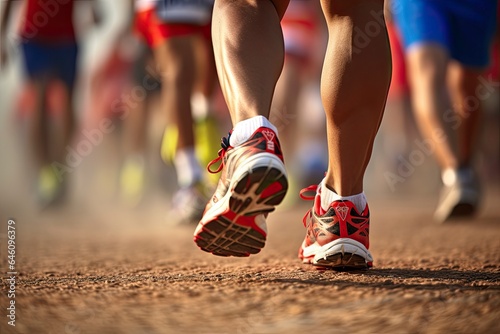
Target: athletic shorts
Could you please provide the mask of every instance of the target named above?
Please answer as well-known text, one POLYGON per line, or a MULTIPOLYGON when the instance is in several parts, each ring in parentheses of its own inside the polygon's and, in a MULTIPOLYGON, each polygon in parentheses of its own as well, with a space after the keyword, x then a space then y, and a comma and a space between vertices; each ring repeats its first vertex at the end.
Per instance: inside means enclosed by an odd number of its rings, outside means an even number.
POLYGON ((64 42, 44 42, 28 40, 21 43, 24 59, 24 65, 26 73, 29 78, 33 79, 44 75, 48 75, 52 78, 60 79, 66 84, 69 89, 73 88, 76 74, 78 47, 74 41, 64 42))
POLYGON ((405 50, 415 45, 425 43, 436 43, 444 47, 452 58, 467 66, 483 68, 489 64, 491 46, 496 26, 497 0, 394 0, 393 5, 393 16, 400 30, 405 50))
POLYGON ((211 24, 199 25, 190 24, 168 23, 161 22, 158 18, 155 9, 154 8, 146 10, 140 11, 136 13, 135 24, 135 29, 146 41, 151 48, 154 48, 162 43, 169 38, 188 35, 198 34, 202 36, 207 40, 211 41, 211 24))

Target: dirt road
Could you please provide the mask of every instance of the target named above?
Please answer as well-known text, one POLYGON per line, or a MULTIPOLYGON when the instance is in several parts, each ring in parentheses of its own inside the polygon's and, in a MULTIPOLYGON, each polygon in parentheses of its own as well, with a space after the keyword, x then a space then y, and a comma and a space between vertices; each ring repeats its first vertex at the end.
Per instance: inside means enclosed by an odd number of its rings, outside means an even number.
MULTIPOLYGON (((268 246, 259 254, 246 259, 220 258, 199 251, 192 241, 192 227, 173 227, 163 220, 161 210, 105 212, 71 208, 62 212, 31 216, 18 209, 16 237, 16 327, 7 325, 8 285, 4 274, 2 284, 0 333, 7 333, 341 333, 500 333, 500 211, 497 192, 488 197, 482 215, 473 221, 438 226, 430 220, 434 199, 371 200, 372 219, 371 240, 375 267, 368 271, 344 273, 317 270, 298 261, 296 253, 304 234, 301 219, 309 203, 282 209, 270 216, 268 246)), ((6 272, 6 217, 2 216, 1 257, 2 271, 6 272)))

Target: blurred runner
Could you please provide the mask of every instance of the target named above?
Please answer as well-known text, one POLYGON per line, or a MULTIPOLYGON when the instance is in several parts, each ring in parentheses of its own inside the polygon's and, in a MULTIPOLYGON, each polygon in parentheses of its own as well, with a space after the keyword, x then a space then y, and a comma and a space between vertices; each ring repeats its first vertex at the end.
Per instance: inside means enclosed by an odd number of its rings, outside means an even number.
POLYGON ((139 54, 133 66, 132 73, 132 85, 144 88, 144 98, 135 102, 130 108, 127 115, 123 119, 124 130, 123 137, 124 150, 125 156, 120 175, 120 190, 122 199, 129 205, 134 206, 140 203, 143 197, 145 190, 147 181, 146 164, 145 154, 147 150, 147 130, 148 120, 152 111, 157 109, 161 104, 161 90, 162 88, 159 75, 155 70, 156 67, 151 50, 147 45, 143 44, 139 46, 139 54))
POLYGON ((271 110, 270 121, 278 127, 285 155, 290 167, 290 186, 294 188, 296 181, 301 187, 322 176, 327 166, 327 154, 324 112, 321 107, 318 79, 320 75, 321 63, 326 41, 326 33, 319 3, 315 1, 292 0, 281 22, 283 33, 285 60, 281 75, 277 83, 271 110))
POLYGON ((160 85, 155 76, 147 74, 146 67, 154 68, 154 64, 150 65, 145 62, 145 55, 136 38, 131 35, 128 28, 114 38, 110 47, 90 75, 90 97, 85 101, 87 105, 82 127, 86 131, 91 133, 100 127, 103 121, 116 122, 117 127, 123 125, 123 151, 125 155, 123 166, 120 175, 120 195, 126 204, 133 207, 139 204, 144 190, 144 162, 146 127, 149 105, 155 92, 159 91, 160 85))
MULTIPOLYGON (((73 15, 74 1, 70 0, 62 2, 53 1, 25 0, 19 34, 24 63, 24 67, 29 83, 36 90, 36 100, 30 123, 30 139, 38 174, 36 190, 39 203, 42 207, 57 203, 64 198, 66 183, 66 175, 53 166, 54 162, 64 163, 66 145, 70 144, 74 131, 74 118, 73 91, 75 82, 78 47, 73 24, 73 15), (49 126, 50 116, 53 111, 48 110, 48 91, 50 84, 55 81, 62 87, 62 93, 53 95, 59 100, 54 104, 63 106, 62 111, 57 117, 61 124, 60 134, 49 126)), ((3 66, 7 62, 6 45, 6 29, 11 12, 13 0, 6 0, 1 22, 1 62, 3 66)))
POLYGON ((378 159, 381 163, 381 167, 386 172, 387 170, 396 171, 400 164, 398 157, 402 156, 406 156, 411 148, 409 144, 412 138, 417 134, 413 125, 414 121, 411 112, 410 94, 407 79, 405 57, 400 35, 392 17, 391 0, 386 0, 384 10, 388 35, 391 47, 392 71, 391 83, 388 95, 384 117, 384 121, 381 126, 381 130, 378 139, 381 143, 384 156, 378 159))
MULTIPOLYGON (((196 154, 193 112, 191 102, 194 96, 198 98, 198 119, 204 120, 208 119, 209 97, 212 92, 215 81, 215 75, 210 73, 213 67, 213 58, 211 49, 210 24, 213 1, 186 1, 178 2, 166 1, 137 0, 135 4, 136 12, 135 28, 144 38, 153 51, 162 85, 162 107, 167 111, 169 118, 168 123, 173 127, 166 133, 162 153, 164 157, 173 161, 178 179, 179 191, 174 195, 172 204, 176 220, 183 222, 197 221, 201 216, 207 196, 204 175, 196 154), (202 95, 193 95, 196 87, 202 95), (172 154, 172 143, 175 143, 175 154, 172 154)), ((202 146, 214 141, 203 137, 202 146)), ((202 133, 210 133, 209 129, 202 133)))
POLYGON ((434 1, 430 0, 395 0, 393 8, 394 18, 400 30, 404 43, 413 107, 416 119, 429 152, 434 152, 441 171, 444 187, 434 216, 437 221, 442 222, 454 217, 469 216, 476 212, 480 201, 480 189, 477 175, 474 170, 474 155, 481 110, 481 75, 489 64, 490 49, 495 28, 497 0, 434 1))

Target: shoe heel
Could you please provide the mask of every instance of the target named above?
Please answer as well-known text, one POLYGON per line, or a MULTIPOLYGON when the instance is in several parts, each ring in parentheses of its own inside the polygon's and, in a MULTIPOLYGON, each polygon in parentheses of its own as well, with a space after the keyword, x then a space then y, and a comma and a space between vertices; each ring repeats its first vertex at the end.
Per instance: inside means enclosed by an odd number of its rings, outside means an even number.
POLYGON ((286 175, 279 169, 272 167, 257 167, 250 172, 244 175, 238 182, 234 188, 234 192, 230 199, 229 204, 230 209, 237 214, 248 216, 254 216, 267 213, 274 211, 275 207, 282 202, 288 189, 288 183, 286 175))
POLYGON ((348 270, 353 269, 365 269, 372 266, 373 259, 370 253, 363 244, 354 240, 346 238, 340 238, 322 247, 322 251, 316 254, 313 260, 313 265, 324 267, 330 267, 336 269, 344 269, 348 270))

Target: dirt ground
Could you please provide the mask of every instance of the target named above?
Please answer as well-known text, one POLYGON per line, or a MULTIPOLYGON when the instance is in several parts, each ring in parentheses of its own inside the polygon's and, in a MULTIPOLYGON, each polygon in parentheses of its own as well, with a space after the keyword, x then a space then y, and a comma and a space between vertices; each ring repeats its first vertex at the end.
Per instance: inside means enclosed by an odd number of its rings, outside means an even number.
MULTIPOLYGON (((281 208, 269 218, 269 236, 266 248, 258 255, 242 259, 216 257, 198 250, 192 240, 193 227, 172 226, 163 219, 164 212, 146 208, 140 211, 118 210, 111 212, 71 207, 63 211, 31 216, 18 210, 16 238, 17 246, 16 327, 7 325, 7 281, 2 277, 0 333, 298 333, 311 332, 342 333, 500 333, 500 222, 499 193, 488 195, 482 215, 472 221, 438 225, 430 220, 434 199, 371 199, 372 222, 371 231, 371 248, 375 261, 373 269, 359 272, 339 272, 318 270, 311 266, 301 264, 295 255, 304 235, 301 219, 309 203, 281 208)), ((2 217, 2 271, 6 273, 6 218, 2 217)))

